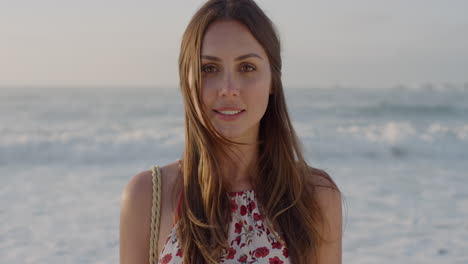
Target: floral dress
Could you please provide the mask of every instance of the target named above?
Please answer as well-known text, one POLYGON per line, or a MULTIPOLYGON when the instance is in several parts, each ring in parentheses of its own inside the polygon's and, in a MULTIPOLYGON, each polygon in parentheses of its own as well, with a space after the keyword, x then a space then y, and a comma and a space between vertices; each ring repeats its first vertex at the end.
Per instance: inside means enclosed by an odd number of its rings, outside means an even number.
MULTIPOLYGON (((227 192, 231 200, 231 208, 232 220, 229 225, 229 231, 228 240, 230 247, 224 251, 218 263, 232 264, 236 263, 281 264, 289 264, 288 249, 282 239, 282 237, 271 228, 270 222, 261 215, 257 206, 255 194, 254 190, 248 190, 239 192, 227 192)), ((179 246, 176 234, 177 222, 173 227, 165 243, 158 260, 158 264, 182 264, 182 252, 179 246)))

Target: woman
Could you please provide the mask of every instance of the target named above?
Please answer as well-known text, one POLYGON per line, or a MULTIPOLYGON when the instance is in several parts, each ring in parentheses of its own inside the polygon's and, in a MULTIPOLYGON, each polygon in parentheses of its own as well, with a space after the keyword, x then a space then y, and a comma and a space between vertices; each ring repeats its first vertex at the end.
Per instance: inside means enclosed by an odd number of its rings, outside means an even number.
MULTIPOLYGON (((185 145, 182 161, 162 166, 160 172, 162 183, 161 219, 156 256, 161 263, 341 263, 341 236, 342 230, 341 197, 339 189, 326 172, 307 166, 287 111, 281 80, 280 44, 273 25, 260 8, 251 0, 210 0, 195 14, 184 33, 179 60, 180 83, 185 107, 185 145)), ((120 251, 121 263, 148 263, 152 197, 151 171, 144 171, 133 177, 122 194, 120 251)))

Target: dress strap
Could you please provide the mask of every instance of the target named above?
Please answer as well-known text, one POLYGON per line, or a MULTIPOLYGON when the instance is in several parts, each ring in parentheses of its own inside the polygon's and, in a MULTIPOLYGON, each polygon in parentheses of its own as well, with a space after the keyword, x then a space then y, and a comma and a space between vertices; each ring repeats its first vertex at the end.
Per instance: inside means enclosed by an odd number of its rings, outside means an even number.
POLYGON ((149 263, 152 264, 156 263, 156 255, 158 247, 159 232, 160 226, 160 212, 161 190, 161 179, 160 170, 159 166, 152 166, 152 185, 153 189, 152 194, 152 206, 151 223, 150 246, 149 259, 149 263))
MULTIPOLYGON (((178 199, 178 203, 176 211, 174 218, 174 223, 172 224, 176 225, 175 224, 178 220, 180 216, 181 208, 183 200, 183 188, 182 191, 181 191, 178 199)), ((182 161, 179 159, 177 160, 179 169, 179 172, 181 175, 183 170, 182 165, 182 161)))
POLYGON ((181 208, 183 199, 183 191, 181 191, 179 196, 178 203, 174 219, 174 226, 175 224, 178 220, 180 217, 181 208))

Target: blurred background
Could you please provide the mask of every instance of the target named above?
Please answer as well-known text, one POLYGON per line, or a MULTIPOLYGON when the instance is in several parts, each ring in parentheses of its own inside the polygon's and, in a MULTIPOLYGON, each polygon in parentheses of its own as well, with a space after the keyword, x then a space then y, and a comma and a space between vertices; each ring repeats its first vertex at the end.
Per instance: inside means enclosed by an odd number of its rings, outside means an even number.
MULTIPOLYGON (((468 82, 468 2, 460 0, 414 0, 298 1, 258 0, 257 2, 277 26, 283 46, 283 81, 290 113, 311 165, 328 171, 341 189, 344 201, 343 263, 468 263, 468 82)), ((121 194, 126 183, 138 172, 176 160, 181 156, 184 138, 182 101, 178 86, 177 60, 182 33, 191 17, 204 1, 44 0, 0 0, 0 202, 0 258, 2 263, 119 263, 119 212, 121 194)))

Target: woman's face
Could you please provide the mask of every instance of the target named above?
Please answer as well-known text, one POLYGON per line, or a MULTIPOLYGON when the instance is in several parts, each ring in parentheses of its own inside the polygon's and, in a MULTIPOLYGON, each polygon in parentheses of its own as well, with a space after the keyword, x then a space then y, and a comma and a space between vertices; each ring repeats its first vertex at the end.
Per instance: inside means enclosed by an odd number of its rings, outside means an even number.
POLYGON ((260 121, 266 110, 271 89, 271 72, 269 62, 265 51, 245 26, 235 21, 216 21, 208 27, 203 39, 201 52, 202 76, 202 91, 203 109, 216 130, 224 136, 236 141, 246 143, 252 143, 257 139, 260 121))

